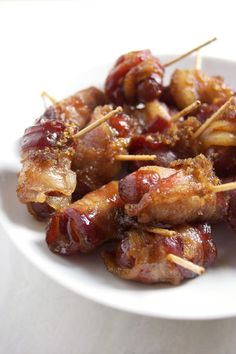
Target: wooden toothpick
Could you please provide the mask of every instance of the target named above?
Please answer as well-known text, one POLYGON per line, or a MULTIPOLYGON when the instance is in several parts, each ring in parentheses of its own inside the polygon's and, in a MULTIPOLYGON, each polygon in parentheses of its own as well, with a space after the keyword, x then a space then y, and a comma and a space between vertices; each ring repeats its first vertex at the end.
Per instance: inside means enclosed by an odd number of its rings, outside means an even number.
POLYGON ((196 59, 195 66, 196 70, 199 70, 200 71, 202 67, 202 58, 200 50, 199 49, 196 53, 196 59))
POLYGON ((113 110, 104 116, 90 124, 83 129, 78 132, 78 133, 74 135, 74 138, 80 138, 84 135, 91 131, 103 123, 116 114, 123 111, 121 107, 118 107, 114 110, 113 110))
POLYGON ((218 192, 223 192, 227 191, 234 190, 236 189, 236 182, 228 182, 230 183, 226 183, 218 185, 212 185, 211 189, 213 189, 211 190, 217 193, 218 192))
POLYGON ((51 96, 45 91, 44 90, 41 94, 41 96, 44 100, 45 97, 49 99, 54 106, 57 102, 57 100, 51 96))
POLYGON ((194 102, 193 103, 186 107, 182 110, 176 114, 171 117, 171 122, 174 122, 178 120, 179 118, 184 116, 190 113, 198 108, 201 104, 202 103, 198 100, 194 102))
POLYGON ((184 268, 189 270, 199 275, 201 275, 205 272, 205 268, 201 266, 195 264, 185 259, 180 257, 173 254, 168 254, 166 257, 168 260, 183 267, 184 268))
POLYGON ((115 159, 121 161, 154 161, 156 159, 156 155, 126 155, 120 154, 115 156, 115 159))
POLYGON ((210 125, 211 124, 216 120, 220 118, 222 114, 226 111, 232 102, 233 98, 232 96, 228 101, 217 110, 211 117, 206 120, 194 134, 193 137, 195 139, 201 135, 210 125))
POLYGON ((145 230, 149 232, 161 235, 168 237, 171 237, 176 236, 177 233, 174 231, 162 228, 154 227, 146 227, 145 230))
POLYGON ((204 47, 215 41, 217 38, 215 37, 211 39, 194 48, 187 52, 181 55, 174 59, 170 60, 170 61, 165 63, 164 66, 167 67, 179 61, 195 52, 204 47))

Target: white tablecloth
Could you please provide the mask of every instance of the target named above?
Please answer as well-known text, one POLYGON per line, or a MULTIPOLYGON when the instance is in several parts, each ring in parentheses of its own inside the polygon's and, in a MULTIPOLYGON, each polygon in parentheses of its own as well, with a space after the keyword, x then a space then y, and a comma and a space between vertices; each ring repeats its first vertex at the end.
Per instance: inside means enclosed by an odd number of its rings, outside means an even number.
MULTIPOLYGON (((203 53, 235 59, 235 14, 233 1, 216 2, 174 1, 115 1, 22 2, 0 2, 0 104, 21 104, 25 105, 27 114, 27 100, 31 100, 45 87, 50 93, 50 82, 55 79, 60 87, 60 75, 63 79, 76 64, 86 68, 114 60, 119 54, 133 49, 152 48, 160 53, 181 52, 215 35, 219 36, 219 42, 206 49, 203 53), (28 84, 27 99, 21 89, 22 80, 28 84)), ((99 305, 72 293, 58 285, 35 268, 14 246, 0 226, 0 354, 71 354, 76 353, 87 354, 118 354, 195 353, 234 354, 236 345, 236 319, 200 322, 162 320, 128 314, 99 305)), ((20 117, 13 117, 16 128, 20 127, 20 117)), ((60 88, 51 94, 60 95, 60 88)), ((1 116, 1 125, 5 119, 1 116)))

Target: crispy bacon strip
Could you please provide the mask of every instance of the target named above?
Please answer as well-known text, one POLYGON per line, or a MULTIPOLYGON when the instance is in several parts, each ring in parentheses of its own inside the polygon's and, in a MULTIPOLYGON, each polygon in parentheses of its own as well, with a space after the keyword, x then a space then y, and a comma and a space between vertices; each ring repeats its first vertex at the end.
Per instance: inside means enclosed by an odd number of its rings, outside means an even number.
POLYGON ((101 188, 88 194, 78 201, 59 211, 51 218, 47 228, 46 241, 51 251, 63 255, 69 255, 80 252, 84 253, 91 252, 100 245, 108 240, 118 238, 122 235, 124 231, 129 225, 128 218, 124 216, 123 209, 124 203, 118 195, 118 182, 111 182, 101 188))
MULTIPOLYGON (((160 134, 143 134, 138 136, 134 136, 131 140, 128 149, 130 154, 152 154, 156 155, 156 159, 152 163, 148 163, 149 165, 151 164, 165 167, 169 167, 171 163, 175 160, 179 158, 186 158, 194 156, 195 152, 192 145, 192 139, 194 132, 199 128, 200 124, 197 119, 193 117, 190 117, 186 120, 177 122, 171 125, 164 133, 160 134)), ((135 162, 130 166, 131 170, 135 170, 140 167, 148 164, 145 162, 135 162)))
POLYGON ((43 118, 62 121, 65 122, 69 120, 75 123, 78 129, 79 130, 85 127, 89 122, 91 118, 91 114, 94 109, 97 105, 102 105, 106 103, 106 100, 103 92, 99 90, 95 87, 89 87, 89 88, 76 92, 75 94, 67 98, 57 102, 56 104, 49 107, 44 114, 43 118))
MULTIPOLYGON (((223 218, 226 213, 227 207, 227 199, 223 193, 216 193, 212 190, 212 186, 219 184, 219 181, 213 172, 212 165, 202 154, 193 159, 179 160, 171 164, 171 169, 162 168, 161 171, 166 171, 167 177, 161 177, 160 167, 149 167, 150 171, 152 170, 152 175, 156 173, 160 175, 160 179, 156 178, 154 184, 150 183, 150 188, 144 183, 139 182, 143 179, 138 177, 143 174, 143 169, 134 172, 132 178, 129 176, 121 180, 119 189, 121 197, 125 199, 126 204, 125 209, 128 216, 137 218, 138 222, 143 223, 158 222, 166 224, 177 225, 188 222, 203 221, 217 221, 223 218), (132 191, 128 194, 123 193, 127 190, 132 191), (139 191, 138 196, 136 200, 137 190, 139 191)), ((145 170, 145 178, 147 181, 147 170, 145 170)))
POLYGON ((131 115, 136 118, 139 123, 143 128, 143 132, 148 133, 154 133, 158 132, 162 133, 170 127, 171 121, 171 116, 179 112, 173 107, 169 107, 164 103, 156 99, 155 100, 148 102, 140 107, 135 107, 124 105, 124 109, 127 114, 131 115))
POLYGON ((162 81, 164 73, 164 68, 156 57, 151 54, 150 50, 143 50, 128 53, 120 57, 115 64, 108 76, 105 83, 105 91, 110 101, 116 104, 121 105, 126 103, 134 105, 141 102, 148 102, 159 97, 162 91, 162 81))
POLYGON ((86 90, 81 91, 70 97, 48 108, 44 115, 37 120, 34 126, 25 130, 21 145, 22 168, 18 178, 17 195, 21 202, 27 204, 30 212, 39 218, 46 218, 51 215, 54 210, 69 204, 73 192, 76 186, 76 175, 71 168, 71 162, 73 158, 76 142, 73 138, 74 134, 86 124, 89 120, 94 106, 105 101, 104 93, 93 87, 86 90))
POLYGON ((152 187, 157 186, 161 178, 166 178, 176 172, 174 169, 163 168, 156 166, 147 166, 141 168, 137 171, 128 175, 119 181, 119 194, 123 201, 128 204, 139 203, 142 198, 152 187))
MULTIPOLYGON (((236 171, 236 101, 234 98, 228 108, 219 116, 219 118, 212 122, 206 129, 198 138, 196 143, 196 150, 203 153, 212 160, 216 173, 221 177, 227 177, 234 176, 236 171)), ((221 110, 217 110, 218 113, 221 110)))
POLYGON ((178 69, 173 73, 170 85, 170 93, 179 109, 182 109, 194 102, 194 101, 199 100, 203 103, 211 104, 215 105, 220 106, 225 102, 233 95, 233 91, 225 85, 223 78, 219 76, 214 76, 210 77, 205 74, 200 70, 192 69, 184 70, 178 69))
MULTIPOLYGON (((127 153, 127 148, 131 135, 140 132, 140 127, 137 121, 133 118, 122 112, 115 115, 106 122, 90 132, 77 142, 75 154, 72 165, 72 169, 77 173, 77 184, 75 194, 75 199, 77 199, 89 192, 95 190, 105 184, 118 177, 121 171, 122 166, 122 162, 115 159, 116 155, 127 153)), ((99 118, 112 110, 112 105, 97 106, 92 115, 92 121, 99 119, 99 118)))
POLYGON ((211 236, 211 229, 210 225, 205 223, 193 226, 188 225, 180 226, 174 229, 175 236, 166 237, 161 235, 155 234, 140 230, 133 230, 126 233, 126 237, 120 241, 115 251, 106 251, 102 253, 103 260, 108 270, 114 274, 124 279, 137 281, 143 283, 152 283, 167 282, 176 285, 180 283, 183 279, 192 278, 196 276, 196 274, 168 260, 168 254, 173 254, 204 267, 211 265, 215 260, 217 253, 216 247, 211 236))

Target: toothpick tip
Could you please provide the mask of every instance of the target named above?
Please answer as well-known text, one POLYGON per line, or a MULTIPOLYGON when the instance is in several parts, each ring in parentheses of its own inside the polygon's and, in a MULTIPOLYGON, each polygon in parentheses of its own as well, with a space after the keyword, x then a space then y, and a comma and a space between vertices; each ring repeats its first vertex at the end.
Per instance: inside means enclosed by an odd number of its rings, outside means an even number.
POLYGON ((179 61, 202 48, 210 44, 216 40, 218 38, 214 37, 213 38, 203 43, 196 47, 181 55, 176 58, 171 60, 168 62, 164 63, 164 67, 167 67, 179 61))
POLYGON ((166 256, 166 258, 167 260, 179 265, 186 269, 199 275, 201 275, 205 272, 205 268, 194 263, 185 259, 170 253, 166 256))

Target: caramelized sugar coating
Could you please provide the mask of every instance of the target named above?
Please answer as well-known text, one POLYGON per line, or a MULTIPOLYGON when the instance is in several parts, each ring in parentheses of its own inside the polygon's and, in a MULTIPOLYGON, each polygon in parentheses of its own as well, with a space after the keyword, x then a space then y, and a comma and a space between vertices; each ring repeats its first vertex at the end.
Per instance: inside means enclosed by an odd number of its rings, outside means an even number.
MULTIPOLYGON (((125 199, 126 203, 125 210, 128 216, 132 217, 136 217, 139 223, 159 223, 175 225, 179 225, 184 223, 200 221, 217 221, 223 218, 226 213, 227 203, 223 193, 216 193, 212 190, 212 186, 219 184, 220 182, 213 172, 212 164, 202 154, 194 158, 172 162, 169 169, 152 166, 152 173, 160 173, 160 179, 156 179, 154 185, 150 185, 148 192, 146 186, 143 190, 143 194, 139 192, 142 196, 138 203, 134 203, 132 198, 128 201, 126 193, 125 199), (164 170, 166 174, 165 178, 161 176, 164 170)), ((140 183, 139 174, 143 172, 141 168, 133 174, 132 182, 137 184, 142 187, 140 183)), ((122 189, 130 188, 130 177, 126 177, 119 182, 122 189)), ((133 192, 139 187, 133 188, 133 192)))
POLYGON ((123 210, 124 204, 118 193, 118 182, 113 181, 99 189, 88 194, 81 199, 65 208, 58 211, 51 219, 48 225, 47 230, 46 239, 48 246, 52 252, 58 253, 64 255, 69 255, 80 252, 85 253, 90 252, 106 241, 121 237, 125 229, 129 227, 128 219, 124 214, 123 210))
POLYGON ((210 77, 205 74, 200 70, 192 69, 183 70, 177 69, 173 74, 171 79, 170 88, 170 93, 178 108, 182 109, 186 107, 195 101, 199 100, 203 103, 217 105, 218 107, 228 100, 233 94, 233 91, 225 85, 223 77, 218 76, 214 76, 210 77))
MULTIPOLYGON (((115 159, 116 155, 121 154, 127 154, 127 149, 131 135, 140 133, 140 127, 136 119, 122 112, 115 115, 109 120, 85 135, 84 137, 78 140, 72 165, 73 171, 76 171, 77 177, 77 184, 75 194, 75 199, 77 199, 89 192, 95 190, 105 184, 118 177, 121 172, 122 166, 122 162, 115 159)), ((106 114, 112 111, 113 107, 111 105, 97 106, 93 113, 91 122, 97 120, 106 114)))
POLYGON ((193 278, 196 274, 168 260, 167 255, 171 253, 201 266, 207 267, 213 263, 217 254, 216 247, 211 236, 211 229, 210 225, 205 223, 206 224, 188 225, 179 226, 173 230, 177 233, 172 237, 168 237, 148 232, 140 229, 127 232, 125 238, 118 243, 118 245, 114 251, 104 252, 102 254, 103 259, 108 271, 122 278, 148 284, 163 282, 171 283, 175 285, 179 284, 183 280, 189 278, 193 278))
POLYGON ((135 105, 141 102, 145 103, 157 98, 161 95, 163 87, 162 83, 164 72, 164 68, 156 56, 155 58, 149 50, 142 50, 128 53, 120 57, 115 64, 108 76, 105 83, 105 91, 107 96, 110 101, 118 105, 122 105, 126 103, 131 105, 135 105))
POLYGON ((47 109, 43 116, 36 120, 35 125, 25 130, 21 145, 22 168, 19 175, 17 190, 17 195, 21 202, 27 204, 30 211, 39 218, 45 219, 52 214, 52 209, 57 209, 69 204, 73 192, 76 186, 76 174, 71 168, 71 164, 74 154, 76 142, 74 139, 74 135, 89 122, 94 107, 101 103, 105 103, 105 96, 101 91, 93 87, 80 91, 74 95, 55 104, 47 109))

